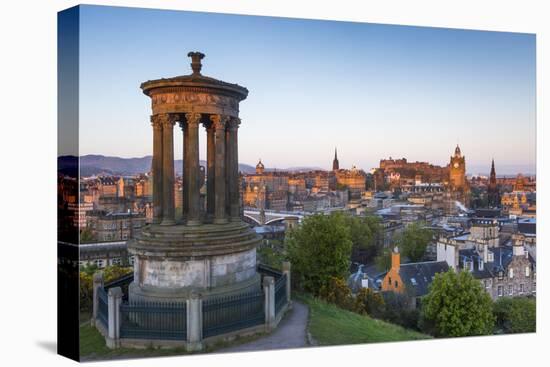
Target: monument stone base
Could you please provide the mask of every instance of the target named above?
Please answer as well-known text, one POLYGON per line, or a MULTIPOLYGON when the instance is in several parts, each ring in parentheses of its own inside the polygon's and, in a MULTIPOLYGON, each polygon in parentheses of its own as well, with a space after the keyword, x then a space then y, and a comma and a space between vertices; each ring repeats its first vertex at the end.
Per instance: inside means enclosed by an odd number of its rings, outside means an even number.
POLYGON ((246 223, 240 221, 223 224, 206 224, 199 226, 176 225, 170 226, 148 225, 135 240, 129 242, 128 249, 134 256, 134 281, 129 288, 129 301, 134 302, 182 302, 188 299, 192 292, 200 293, 203 299, 214 297, 240 294, 261 290, 260 277, 256 269, 256 247, 261 239, 246 223))

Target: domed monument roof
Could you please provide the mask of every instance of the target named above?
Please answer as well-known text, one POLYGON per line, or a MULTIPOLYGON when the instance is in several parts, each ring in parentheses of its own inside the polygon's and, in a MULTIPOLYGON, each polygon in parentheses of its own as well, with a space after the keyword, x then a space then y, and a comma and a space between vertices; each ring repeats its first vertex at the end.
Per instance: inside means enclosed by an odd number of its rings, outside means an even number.
POLYGON ((140 86, 144 94, 151 98, 153 115, 168 113, 198 113, 208 115, 218 114, 238 118, 239 112, 239 102, 247 98, 248 90, 240 85, 226 82, 210 77, 205 76, 201 74, 202 64, 201 60, 206 56, 200 52, 189 52, 188 55, 192 60, 191 64, 192 74, 145 81, 140 86))
POLYGON ((245 99, 248 94, 248 89, 239 85, 222 81, 211 77, 205 76, 201 74, 202 64, 201 60, 206 56, 200 52, 189 52, 188 55, 192 60, 191 64, 192 72, 191 74, 168 78, 164 78, 143 82, 140 86, 144 94, 150 96, 151 92, 159 88, 181 87, 196 88, 204 88, 210 91, 216 90, 222 94, 225 94, 236 98, 240 101, 245 99))

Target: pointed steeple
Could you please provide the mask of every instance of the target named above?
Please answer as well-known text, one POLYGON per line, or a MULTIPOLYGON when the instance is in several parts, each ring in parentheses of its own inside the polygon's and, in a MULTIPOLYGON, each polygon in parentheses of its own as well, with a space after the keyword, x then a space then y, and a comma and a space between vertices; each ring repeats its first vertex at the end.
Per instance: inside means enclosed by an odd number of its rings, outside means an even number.
POLYGON ((339 162, 337 156, 337 149, 335 146, 335 153, 333 161, 333 171, 337 171, 339 168, 339 162))
POLYGON ((455 157, 460 157, 461 155, 461 150, 458 144, 457 145, 455 149, 455 157))
POLYGON ((489 207, 498 207, 500 203, 500 195, 496 177, 496 172, 494 163, 494 159, 492 159, 491 169, 490 174, 489 181, 487 189, 488 199, 488 203, 489 207))
POLYGON ((496 174, 494 162, 494 159, 492 159, 492 162, 490 174, 490 183, 496 185, 496 174))

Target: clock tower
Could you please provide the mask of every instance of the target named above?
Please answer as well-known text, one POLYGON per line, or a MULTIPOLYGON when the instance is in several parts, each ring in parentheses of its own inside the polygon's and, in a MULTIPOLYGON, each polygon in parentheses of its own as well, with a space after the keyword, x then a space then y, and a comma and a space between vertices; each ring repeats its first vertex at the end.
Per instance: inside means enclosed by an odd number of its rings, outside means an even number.
POLYGON ((465 171, 466 173, 465 164, 465 157, 461 153, 460 147, 457 144, 454 155, 450 157, 449 181, 451 186, 452 190, 462 190, 466 189, 466 184, 465 171))

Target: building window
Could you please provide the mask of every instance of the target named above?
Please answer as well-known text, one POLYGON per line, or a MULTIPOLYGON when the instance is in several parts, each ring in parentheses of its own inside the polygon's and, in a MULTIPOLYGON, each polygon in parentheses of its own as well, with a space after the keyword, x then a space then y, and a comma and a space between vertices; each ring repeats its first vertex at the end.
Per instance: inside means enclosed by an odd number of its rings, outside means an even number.
POLYGON ((509 285, 508 288, 508 293, 509 295, 513 295, 513 285, 509 285))
POLYGON ((388 284, 391 285, 392 281, 390 276, 388 279, 388 284))
POLYGON ((514 274, 513 268, 510 268, 509 271, 509 278, 513 278, 514 274))
POLYGON ((530 268, 531 267, 527 266, 525 268, 525 276, 528 277, 530 276, 530 268))
POLYGON ((398 289, 398 281, 395 281, 394 285, 396 289, 397 287, 398 289))
POLYGON ((500 297, 504 296, 503 295, 503 286, 499 285, 497 289, 498 295, 500 297))
POLYGON ((524 284, 520 284, 519 291, 520 294, 523 294, 524 292, 524 284))

